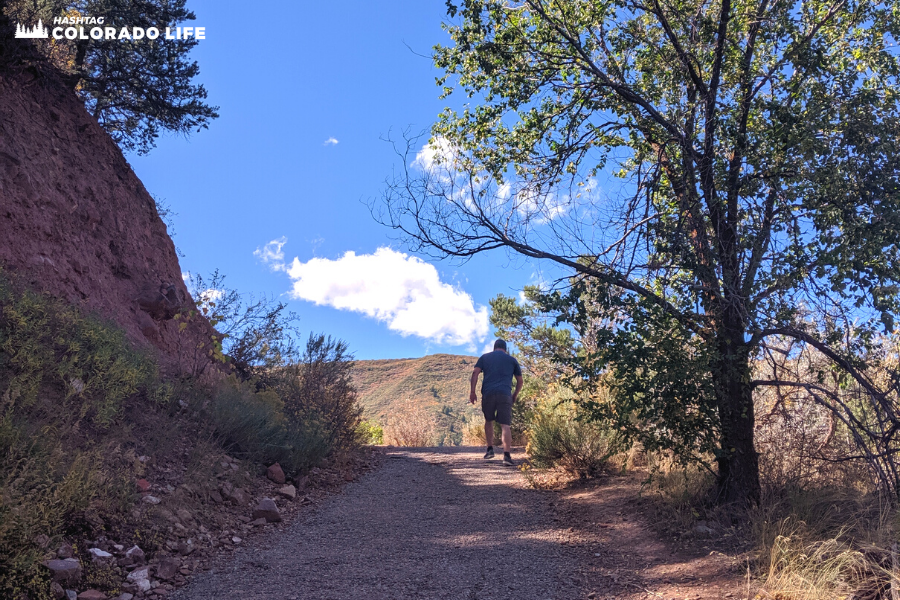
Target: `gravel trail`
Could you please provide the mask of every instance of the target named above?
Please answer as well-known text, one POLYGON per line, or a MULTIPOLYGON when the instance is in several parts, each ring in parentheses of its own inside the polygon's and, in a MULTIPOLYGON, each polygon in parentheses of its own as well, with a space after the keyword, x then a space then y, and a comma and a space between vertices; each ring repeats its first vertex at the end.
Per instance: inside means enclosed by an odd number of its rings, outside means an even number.
POLYGON ((503 466, 499 457, 491 461, 481 460, 481 451, 471 448, 389 449, 383 466, 369 473, 291 524, 286 530, 241 549, 217 567, 199 576, 172 596, 176 600, 237 599, 255 600, 446 599, 486 600, 517 599, 566 599, 586 597, 577 575, 580 551, 566 542, 569 532, 559 521, 547 494, 527 488, 518 469, 503 466))

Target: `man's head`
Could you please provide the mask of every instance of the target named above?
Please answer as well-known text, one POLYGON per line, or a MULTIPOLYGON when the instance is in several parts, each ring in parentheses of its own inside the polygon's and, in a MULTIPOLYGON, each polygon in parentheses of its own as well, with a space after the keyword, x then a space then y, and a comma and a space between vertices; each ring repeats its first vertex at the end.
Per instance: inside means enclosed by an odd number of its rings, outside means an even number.
POLYGON ((495 351, 497 350, 501 350, 505 352, 507 351, 507 343, 502 339, 497 339, 494 343, 493 347, 495 351))

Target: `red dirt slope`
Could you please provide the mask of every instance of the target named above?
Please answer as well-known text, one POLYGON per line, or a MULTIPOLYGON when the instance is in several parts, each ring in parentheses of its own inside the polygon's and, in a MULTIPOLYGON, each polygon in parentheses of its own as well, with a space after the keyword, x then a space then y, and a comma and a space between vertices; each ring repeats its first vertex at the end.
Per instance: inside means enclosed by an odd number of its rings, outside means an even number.
POLYGON ((139 344, 158 348, 162 363, 170 368, 191 369, 209 361, 207 356, 214 330, 204 319, 194 319, 181 334, 173 317, 177 311, 195 308, 183 282, 175 248, 155 208, 156 204, 128 164, 119 148, 89 114, 73 93, 47 77, 36 77, 26 72, 0 72, 0 267, 32 287, 77 304, 118 324, 139 344))

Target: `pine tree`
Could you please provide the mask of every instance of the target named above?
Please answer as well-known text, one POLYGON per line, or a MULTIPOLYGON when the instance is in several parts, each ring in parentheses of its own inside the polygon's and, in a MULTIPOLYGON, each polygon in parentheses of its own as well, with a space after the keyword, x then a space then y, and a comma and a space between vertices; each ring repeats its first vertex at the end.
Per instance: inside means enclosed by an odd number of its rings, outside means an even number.
MULTIPOLYGON (((199 73, 199 64, 189 59, 190 50, 199 42, 195 39, 165 40, 161 37, 156 40, 79 40, 33 40, 34 48, 43 58, 81 98, 89 111, 124 150, 145 153, 152 149, 161 132, 168 131, 185 134, 207 128, 211 120, 218 118, 217 107, 207 104, 207 89, 194 81, 199 73)), ((104 27, 155 28, 176 27, 195 19, 195 14, 187 9, 185 0, 54 0, 38 3, 27 0, 0 0, 3 22, 9 24, 11 20, 28 23, 40 20, 52 23, 54 17, 105 17, 104 27)), ((8 62, 20 54, 25 43, 11 44, 12 27, 0 27, 0 62, 8 62)))

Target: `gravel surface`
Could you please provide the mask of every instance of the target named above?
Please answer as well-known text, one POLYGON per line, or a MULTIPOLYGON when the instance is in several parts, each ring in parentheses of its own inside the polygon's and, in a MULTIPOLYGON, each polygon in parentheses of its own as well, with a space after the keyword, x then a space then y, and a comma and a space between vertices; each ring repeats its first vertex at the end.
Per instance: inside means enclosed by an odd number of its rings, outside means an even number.
POLYGON ((527 488, 518 469, 502 466, 500 456, 489 462, 481 459, 482 450, 466 448, 388 450, 383 466, 346 487, 309 514, 300 517, 283 532, 242 549, 174 594, 174 599, 282 599, 286 600, 349 599, 564 599, 588 597, 576 578, 579 550, 566 544, 569 530, 559 523, 547 493, 527 488))

